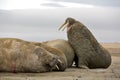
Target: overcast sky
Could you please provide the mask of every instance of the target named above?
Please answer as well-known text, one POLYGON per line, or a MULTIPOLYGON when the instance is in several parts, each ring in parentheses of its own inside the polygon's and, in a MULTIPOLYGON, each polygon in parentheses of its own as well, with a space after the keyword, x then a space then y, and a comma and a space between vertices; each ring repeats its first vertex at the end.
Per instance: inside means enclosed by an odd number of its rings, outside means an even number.
POLYGON ((58 29, 67 17, 72 17, 78 20, 88 27, 89 29, 93 34, 99 42, 120 42, 120 0, 0 0, 0 37, 11 37, 18 38, 26 40, 35 41, 43 41, 55 39, 67 39, 66 31, 58 31, 58 29))

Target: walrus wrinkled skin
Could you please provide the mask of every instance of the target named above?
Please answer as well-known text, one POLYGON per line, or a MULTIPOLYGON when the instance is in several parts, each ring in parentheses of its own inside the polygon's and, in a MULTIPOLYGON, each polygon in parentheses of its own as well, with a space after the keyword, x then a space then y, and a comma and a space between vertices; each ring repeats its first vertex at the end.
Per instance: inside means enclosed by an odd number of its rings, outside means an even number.
POLYGON ((53 47, 52 47, 40 42, 33 42, 31 43, 37 46, 39 46, 43 48, 49 52, 59 57, 60 63, 57 63, 57 66, 59 66, 52 69, 55 71, 64 71, 67 67, 67 61, 64 53, 61 51, 53 47))
POLYGON ((59 39, 55 39, 57 40, 52 40, 44 42, 42 43, 52 47, 61 51, 65 54, 67 61, 67 67, 72 67, 72 66, 74 59, 75 56, 73 48, 71 46, 67 40, 59 39))
POLYGON ((65 22, 59 29, 59 30, 64 27, 65 29, 64 25, 66 24, 67 28, 67 34, 68 40, 71 45, 75 51, 76 54, 78 58, 78 64, 77 64, 79 68, 92 68, 90 69, 95 68, 108 68, 110 66, 111 62, 111 56, 108 51, 103 48, 97 41, 90 31, 89 31, 87 27, 78 21, 72 18, 67 18, 65 22))
POLYGON ((59 59, 56 55, 52 54, 43 48, 30 43, 30 42, 19 39, 11 38, 0 38, 0 72, 45 72, 52 71, 52 70, 57 64, 58 62, 59 64, 59 59))

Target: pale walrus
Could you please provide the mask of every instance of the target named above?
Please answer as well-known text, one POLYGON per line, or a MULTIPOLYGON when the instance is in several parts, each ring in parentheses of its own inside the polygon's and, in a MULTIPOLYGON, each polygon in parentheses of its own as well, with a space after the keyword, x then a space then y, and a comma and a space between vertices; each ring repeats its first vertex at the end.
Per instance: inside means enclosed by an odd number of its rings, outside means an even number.
POLYGON ((87 27, 80 22, 72 18, 67 18, 65 22, 59 29, 59 31, 62 27, 63 28, 65 29, 64 25, 68 26, 67 27, 67 32, 68 40, 71 45, 75 51, 76 54, 78 58, 78 64, 77 64, 79 68, 108 68, 110 66, 111 62, 111 56, 108 51, 103 48, 97 41, 90 31, 89 31, 87 27))
POLYGON ((72 66, 74 59, 75 56, 73 48, 71 46, 67 40, 61 39, 58 39, 54 40, 50 40, 42 43, 52 47, 61 51, 65 54, 67 61, 67 67, 72 67, 72 66))
POLYGON ((55 67, 59 62, 59 57, 53 54, 52 54, 43 48, 38 46, 36 46, 27 41, 21 40, 22 39, 8 38, 0 38, 0 72, 45 72, 52 71, 53 67, 54 69, 55 67))

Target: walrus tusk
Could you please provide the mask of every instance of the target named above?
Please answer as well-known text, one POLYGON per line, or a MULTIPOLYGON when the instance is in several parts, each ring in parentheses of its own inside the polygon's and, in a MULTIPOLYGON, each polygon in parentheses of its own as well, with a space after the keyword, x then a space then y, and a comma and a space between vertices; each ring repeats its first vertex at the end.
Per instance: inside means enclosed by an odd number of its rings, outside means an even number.
POLYGON ((66 23, 65 23, 63 24, 62 24, 60 28, 57 30, 61 30, 62 26, 63 28, 66 23))
POLYGON ((59 62, 62 64, 62 62, 59 58, 58 61, 59 62))
POLYGON ((58 65, 55 65, 55 66, 59 71, 59 69, 58 65))
POLYGON ((67 27, 68 24, 70 23, 66 22, 58 30, 61 30, 62 29, 63 32, 65 28, 67 27), (62 28, 63 28, 63 29, 62 28))
POLYGON ((64 31, 66 27, 67 27, 69 23, 66 23, 63 27, 62 31, 64 31))

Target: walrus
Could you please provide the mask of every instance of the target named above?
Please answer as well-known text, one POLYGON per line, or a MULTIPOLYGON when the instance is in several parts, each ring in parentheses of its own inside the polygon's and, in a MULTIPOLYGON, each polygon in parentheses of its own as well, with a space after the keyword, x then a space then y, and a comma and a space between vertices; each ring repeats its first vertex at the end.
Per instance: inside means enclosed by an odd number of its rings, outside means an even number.
POLYGON ((30 42, 19 39, 13 38, 0 38, 0 72, 48 72, 55 68, 59 62, 59 57, 53 54, 52 54, 43 48, 30 43, 30 42))
POLYGON ((59 29, 60 30, 63 28, 64 31, 65 27, 67 27, 67 35, 69 43, 70 43, 74 50, 76 55, 77 55, 78 59, 78 62, 77 67, 82 68, 91 68, 89 69, 98 68, 108 68, 110 66, 111 62, 111 56, 108 51, 101 46, 90 31, 89 31, 87 27, 80 22, 74 19, 69 17, 69 18, 66 19, 65 22, 59 29))
POLYGON ((61 39, 54 39, 56 40, 51 40, 43 42, 42 43, 52 47, 61 51, 65 54, 67 61, 67 67, 72 67, 74 61, 75 55, 73 48, 71 46, 67 40, 61 39))
POLYGON ((53 71, 64 71, 67 67, 67 61, 66 57, 64 53, 58 49, 53 47, 40 42, 30 42, 33 44, 37 46, 39 46, 43 48, 49 52, 59 57, 59 62, 61 62, 56 65, 59 67, 55 67, 54 66, 53 71))

